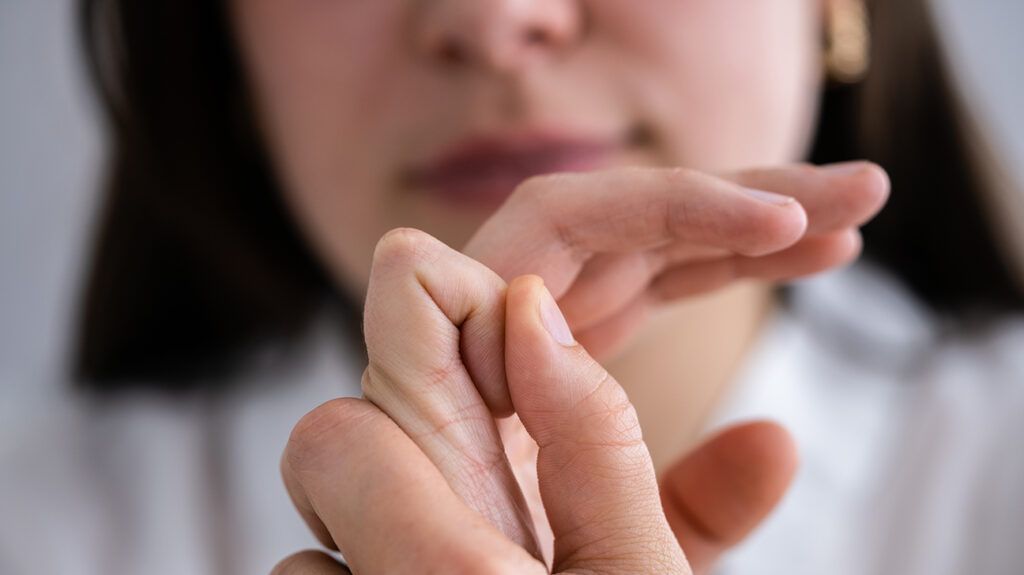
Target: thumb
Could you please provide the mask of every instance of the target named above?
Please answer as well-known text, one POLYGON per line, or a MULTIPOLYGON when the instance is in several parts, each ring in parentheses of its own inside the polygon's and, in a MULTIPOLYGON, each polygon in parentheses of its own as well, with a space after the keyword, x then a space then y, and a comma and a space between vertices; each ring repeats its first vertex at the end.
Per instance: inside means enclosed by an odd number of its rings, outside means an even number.
POLYGON ((664 473, 660 484, 665 513, 695 573, 707 573, 721 554, 744 539, 769 513, 781 499, 791 482, 797 467, 797 456, 794 441, 786 430, 777 424, 760 420, 731 427, 711 438, 664 473))
POLYGON ((539 276, 524 276, 513 281, 506 294, 506 367, 511 401, 523 424, 539 446, 537 467, 540 492, 555 538, 553 571, 576 570, 597 573, 645 573, 678 574, 691 572, 663 512, 653 465, 640 431, 636 414, 623 389, 573 338, 563 316, 539 276))

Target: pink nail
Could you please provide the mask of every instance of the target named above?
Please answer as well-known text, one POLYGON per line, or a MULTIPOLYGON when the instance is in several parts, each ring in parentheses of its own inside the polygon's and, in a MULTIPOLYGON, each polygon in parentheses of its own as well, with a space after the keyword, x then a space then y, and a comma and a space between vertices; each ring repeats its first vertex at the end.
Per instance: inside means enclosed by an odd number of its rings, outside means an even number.
POLYGON ((760 201, 777 206, 785 206, 794 203, 796 200, 792 197, 761 190, 749 188, 744 188, 743 191, 748 195, 760 201))
POLYGON ((564 317, 557 304, 547 289, 543 287, 543 293, 541 296, 539 304, 539 312, 541 320, 545 328, 556 342, 563 346, 571 347, 577 344, 564 317))

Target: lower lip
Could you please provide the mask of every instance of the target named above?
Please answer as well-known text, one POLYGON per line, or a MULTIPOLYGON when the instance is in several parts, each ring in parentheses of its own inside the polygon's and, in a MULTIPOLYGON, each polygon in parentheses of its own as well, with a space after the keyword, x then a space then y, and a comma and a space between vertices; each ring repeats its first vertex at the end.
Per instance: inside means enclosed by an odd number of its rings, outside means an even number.
POLYGON ((473 209, 492 209, 502 204, 522 182, 531 177, 546 174, 564 172, 583 172, 597 170, 609 165, 611 153, 608 149, 596 149, 557 155, 558 157, 545 158, 527 165, 521 165, 498 168, 485 174, 480 173, 466 174, 448 174, 420 182, 416 186, 441 201, 459 207, 473 209))

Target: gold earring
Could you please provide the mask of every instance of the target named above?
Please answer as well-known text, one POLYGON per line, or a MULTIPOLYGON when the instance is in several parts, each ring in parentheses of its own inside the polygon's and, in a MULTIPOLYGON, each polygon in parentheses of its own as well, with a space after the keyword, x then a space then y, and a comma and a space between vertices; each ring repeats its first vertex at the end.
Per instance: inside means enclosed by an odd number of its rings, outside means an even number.
POLYGON ((829 78, 837 83, 852 84, 862 81, 866 76, 870 66, 871 36, 868 15, 864 0, 831 0, 828 7, 825 56, 825 65, 829 78))

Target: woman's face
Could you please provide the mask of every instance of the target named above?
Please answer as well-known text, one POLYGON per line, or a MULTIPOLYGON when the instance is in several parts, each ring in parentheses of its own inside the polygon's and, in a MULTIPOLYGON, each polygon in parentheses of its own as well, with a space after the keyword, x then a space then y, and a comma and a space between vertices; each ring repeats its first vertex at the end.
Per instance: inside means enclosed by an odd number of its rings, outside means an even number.
POLYGON ((244 0, 233 0, 234 28, 249 77, 258 118, 290 205, 301 227, 339 281, 360 294, 366 285, 374 243, 386 230, 403 225, 423 229, 458 249, 522 179, 538 173, 629 165, 679 165, 708 171, 795 161, 803 156, 809 142, 820 84, 821 0, 244 0))

